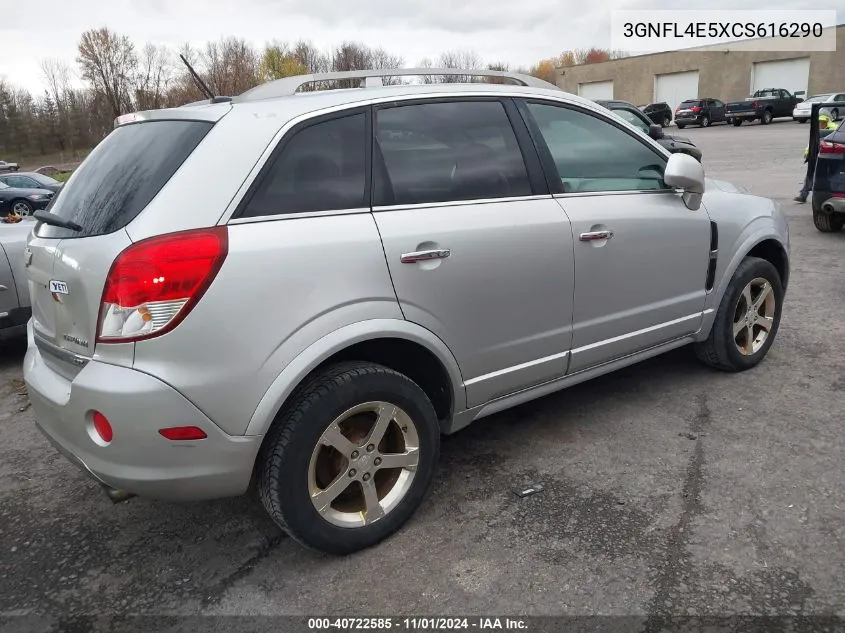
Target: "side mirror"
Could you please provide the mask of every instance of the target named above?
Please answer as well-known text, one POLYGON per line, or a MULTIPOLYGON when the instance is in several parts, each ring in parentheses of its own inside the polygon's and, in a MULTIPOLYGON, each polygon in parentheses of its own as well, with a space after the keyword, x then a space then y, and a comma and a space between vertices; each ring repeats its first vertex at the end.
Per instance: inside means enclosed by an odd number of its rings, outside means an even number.
POLYGON ((664 132, 662 126, 658 124, 651 124, 649 127, 649 135, 652 139, 657 140, 664 138, 664 132))
POLYGON ((683 190, 683 200, 688 209, 693 210, 699 209, 705 188, 705 176, 703 166, 694 157, 681 153, 673 153, 669 157, 664 174, 664 182, 671 187, 683 190))

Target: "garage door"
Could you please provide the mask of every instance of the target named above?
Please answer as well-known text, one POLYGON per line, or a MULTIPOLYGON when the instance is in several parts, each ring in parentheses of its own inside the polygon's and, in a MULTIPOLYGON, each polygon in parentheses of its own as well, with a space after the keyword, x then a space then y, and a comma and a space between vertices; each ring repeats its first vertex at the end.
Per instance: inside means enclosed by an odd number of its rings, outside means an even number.
POLYGON ((810 58, 799 58, 795 59, 755 63, 752 68, 751 89, 752 94, 758 90, 770 88, 780 88, 788 90, 793 93, 800 91, 807 92, 810 67, 810 58))
POLYGON ((685 100, 697 98, 702 95, 698 95, 699 71, 683 72, 659 75, 655 76, 655 102, 666 102, 674 112, 680 103, 685 100))
POLYGON ((579 83, 579 96, 592 100, 608 100, 613 99, 613 81, 601 81, 597 82, 579 83))

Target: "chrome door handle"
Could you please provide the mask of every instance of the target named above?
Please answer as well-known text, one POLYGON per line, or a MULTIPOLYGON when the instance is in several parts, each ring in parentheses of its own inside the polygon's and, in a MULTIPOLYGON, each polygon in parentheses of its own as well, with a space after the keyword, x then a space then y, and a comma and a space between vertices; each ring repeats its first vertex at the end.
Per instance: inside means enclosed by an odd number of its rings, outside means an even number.
POLYGON ((435 249, 431 250, 411 252, 402 254, 400 258, 401 263, 413 263, 435 259, 441 259, 449 257, 451 254, 451 249, 435 249))
POLYGON ((603 231, 597 231, 581 233, 580 238, 581 241, 595 241, 611 239, 614 235, 612 231, 605 230, 603 231))

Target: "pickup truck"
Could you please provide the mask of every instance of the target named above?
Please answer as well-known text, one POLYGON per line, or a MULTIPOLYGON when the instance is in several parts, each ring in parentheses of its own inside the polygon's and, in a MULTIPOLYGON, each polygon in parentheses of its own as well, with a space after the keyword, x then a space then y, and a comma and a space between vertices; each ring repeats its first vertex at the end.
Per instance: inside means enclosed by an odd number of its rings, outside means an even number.
POLYGON ((804 90, 793 94, 784 89, 763 89, 756 92, 750 97, 742 101, 727 102, 725 111, 726 119, 735 126, 739 126, 745 121, 760 120, 761 124, 769 124, 774 118, 783 117, 791 117, 795 106, 803 100, 804 90))

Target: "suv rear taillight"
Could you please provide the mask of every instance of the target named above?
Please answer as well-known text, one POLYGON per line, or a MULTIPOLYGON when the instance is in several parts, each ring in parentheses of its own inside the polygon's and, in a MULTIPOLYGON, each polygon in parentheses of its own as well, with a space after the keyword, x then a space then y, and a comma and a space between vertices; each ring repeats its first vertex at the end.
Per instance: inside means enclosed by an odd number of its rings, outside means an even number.
POLYGON ((692 112, 697 113, 701 112, 702 108, 699 106, 695 106, 691 108, 691 110, 692 112))
POLYGON ((197 303, 214 279, 228 252, 228 232, 225 226, 169 234, 148 239, 131 245, 116 258, 109 272, 103 292, 97 336, 98 343, 122 343, 146 339, 166 333, 176 327, 197 303))
POLYGON ((819 153, 824 154, 845 154, 845 144, 828 141, 821 141, 820 146, 819 153))

